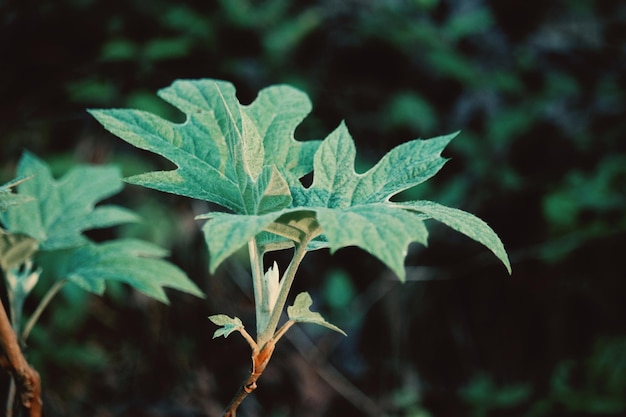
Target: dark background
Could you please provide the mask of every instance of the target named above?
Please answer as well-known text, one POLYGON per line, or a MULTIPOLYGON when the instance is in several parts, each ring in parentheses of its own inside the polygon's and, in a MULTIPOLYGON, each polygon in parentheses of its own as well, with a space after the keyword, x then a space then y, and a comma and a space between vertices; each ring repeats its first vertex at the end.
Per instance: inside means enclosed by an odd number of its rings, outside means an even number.
MULTIPOLYGON (((323 251, 309 255, 293 290, 311 290, 318 310, 349 334, 349 338, 305 325, 280 345, 257 390, 241 407, 241 416, 434 416, 598 416, 626 414, 626 146, 625 137, 626 3, 618 1, 472 0, 165 1, 113 0, 0 1, 0 177, 10 179, 25 148, 47 161, 59 175, 77 163, 116 163, 128 174, 170 167, 162 159, 134 149, 108 134, 84 110, 93 107, 131 107, 149 110, 181 122, 185 117, 154 96, 156 91, 179 78, 221 78, 235 83, 241 102, 250 102, 261 87, 289 82, 309 94, 315 110, 297 131, 300 140, 323 138, 344 119, 358 146, 358 171, 372 165, 393 146, 408 140, 462 131, 445 152, 451 160, 437 177, 406 196, 428 199, 476 213, 497 231, 511 256, 512 276, 481 246, 444 227, 432 223, 429 249, 412 245, 407 258, 408 282, 401 285, 379 262, 360 250, 347 248, 332 256, 323 251)), ((211 340, 214 328, 206 316, 219 313, 237 315, 254 329, 254 312, 245 256, 235 257, 210 277, 206 249, 194 216, 199 209, 193 201, 128 185, 116 202, 139 211, 146 220, 142 225, 92 233, 94 240, 136 235, 171 249, 173 260, 208 294, 206 301, 169 291, 173 303, 167 307, 114 284, 102 299, 69 287, 48 310, 30 340, 27 355, 43 376, 45 416, 217 416, 243 379, 249 366, 249 349, 240 337, 211 340)), ((46 288, 42 287, 29 300, 31 310, 46 288)))

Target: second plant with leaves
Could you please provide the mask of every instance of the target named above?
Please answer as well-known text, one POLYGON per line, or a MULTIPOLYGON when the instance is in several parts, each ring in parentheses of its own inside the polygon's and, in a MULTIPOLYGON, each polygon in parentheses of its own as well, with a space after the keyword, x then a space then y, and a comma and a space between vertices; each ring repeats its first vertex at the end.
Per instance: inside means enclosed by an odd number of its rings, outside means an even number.
POLYGON ((391 198, 403 191, 416 186, 434 176, 447 162, 440 154, 456 134, 425 140, 411 140, 389 151, 375 166, 363 173, 355 172, 356 149, 344 122, 322 141, 297 141, 293 135, 297 127, 311 110, 311 104, 305 93, 288 86, 273 86, 262 90, 250 105, 238 103, 234 86, 226 81, 203 79, 199 80, 179 80, 158 92, 159 96, 185 113, 187 117, 184 123, 176 124, 145 111, 126 109, 90 110, 91 114, 110 132, 137 147, 161 155, 177 165, 177 170, 146 173, 128 178, 128 182, 217 204, 225 208, 225 212, 212 212, 198 217, 207 221, 203 228, 210 254, 210 268, 212 272, 228 257, 247 245, 250 257, 256 312, 256 334, 253 338, 245 329, 240 318, 221 315, 212 316, 211 320, 220 327, 214 335, 225 337, 238 330, 252 347, 253 370, 225 414, 234 416, 239 403, 256 387, 256 382, 270 358, 276 342, 294 322, 312 322, 343 332, 309 309, 313 301, 308 293, 297 294, 293 305, 287 308, 287 321, 279 326, 298 267, 308 251, 327 248, 332 252, 347 246, 358 246, 376 257, 385 264, 403 281, 405 277, 404 261, 409 244, 416 242, 426 245, 428 234, 425 221, 435 219, 483 244, 499 258, 510 273, 509 260, 500 239, 486 223, 469 213, 428 201, 393 202, 391 198), (293 248, 291 262, 282 270, 275 264, 264 272, 264 257, 268 252, 293 248), (309 187, 302 185, 301 178, 313 171, 313 181, 309 187))
MULTIPOLYGON (((95 205, 100 201, 121 191, 123 184, 120 171, 113 166, 78 166, 57 180, 53 177, 48 166, 34 155, 25 152, 18 165, 17 174, 20 179, 0 187, 0 269, 5 279, 9 305, 7 309, 0 305, 0 348, 6 361, 3 366, 11 372, 19 390, 21 407, 26 408, 33 417, 42 415, 38 375, 26 362, 21 351, 33 327, 50 301, 65 285, 72 283, 92 293, 102 295, 107 281, 123 282, 151 297, 163 302, 168 301, 163 287, 170 287, 198 296, 204 295, 182 270, 162 259, 166 255, 166 251, 150 243, 134 239, 120 239, 99 243, 94 242, 85 236, 83 232, 93 229, 113 226, 137 220, 137 216, 131 211, 115 205, 95 205), (23 320, 25 300, 36 285, 41 285, 42 280, 49 285, 47 292, 27 320, 23 320), (17 188, 17 194, 13 193, 13 188, 17 188)), ((11 416, 13 407, 12 395, 9 396, 5 415, 11 416)))

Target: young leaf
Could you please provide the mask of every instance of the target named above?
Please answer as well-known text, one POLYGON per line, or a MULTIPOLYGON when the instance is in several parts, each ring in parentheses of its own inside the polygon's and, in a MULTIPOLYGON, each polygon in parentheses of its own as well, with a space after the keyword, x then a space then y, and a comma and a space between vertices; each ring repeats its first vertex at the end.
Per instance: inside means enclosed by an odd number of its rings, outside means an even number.
POLYGON ((310 102, 304 93, 287 86, 274 86, 261 91, 255 101, 248 106, 239 105, 233 85, 223 81, 206 79, 202 80, 179 80, 158 92, 159 96, 187 114, 185 124, 175 124, 142 111, 125 109, 91 110, 91 114, 109 131, 135 146, 163 156, 178 166, 174 171, 148 173, 129 178, 129 182, 163 191, 217 203, 237 214, 258 214, 288 206, 291 200, 286 184, 295 184, 299 177, 310 171, 313 154, 319 143, 312 141, 303 143, 295 140, 293 135, 296 127, 310 110, 310 102), (271 196, 271 203, 262 201, 271 196))
POLYGON ((212 322, 220 327, 214 332, 213 339, 222 336, 226 339, 233 331, 241 331, 244 327, 242 321, 237 317, 232 318, 228 316, 223 314, 215 315, 208 317, 212 322))
POLYGON ((38 248, 38 244, 36 240, 28 235, 8 233, 0 229, 0 269, 4 271, 8 271, 14 268, 17 268, 34 255, 38 248))
POLYGON ((16 179, 5 184, 0 186, 0 212, 7 210, 11 206, 20 204, 32 200, 32 197, 27 196, 13 193, 11 189, 28 179, 26 178, 22 178, 20 179, 16 179))
POLYGON ((119 169, 112 167, 84 166, 74 168, 57 181, 53 178, 47 165, 30 153, 25 152, 18 164, 18 176, 33 176, 30 180, 18 185, 18 193, 33 200, 16 207, 11 207, 5 212, 0 214, 0 220, 6 229, 13 233, 22 233, 35 238, 39 243, 40 249, 49 250, 80 246, 88 242, 82 234, 83 231, 95 228, 110 226, 137 220, 137 216, 128 210, 115 206, 106 206, 94 207, 97 202, 120 191, 123 185, 119 169))
POLYGON ((345 332, 336 326, 326 321, 319 313, 310 311, 310 308, 312 304, 312 298, 306 291, 297 295, 293 305, 288 307, 287 311, 289 319, 295 322, 314 323, 323 326, 347 336, 345 332))
POLYGON ((106 281, 110 280, 122 282, 130 285, 139 291, 161 302, 168 303, 168 299, 163 288, 168 287, 200 297, 205 297, 199 289, 186 275, 182 270, 161 258, 168 254, 165 250, 148 242, 132 239, 121 239, 99 244, 90 244, 64 251, 56 251, 43 256, 40 260, 46 270, 52 269, 57 279, 67 279, 87 291, 100 295, 104 293, 106 281), (46 268, 46 260, 50 259, 54 261, 49 263, 50 267, 46 268))
POLYGON ((267 311, 271 312, 275 306, 279 291, 280 287, 279 286, 280 274, 278 266, 276 261, 274 261, 273 265, 269 268, 264 275, 263 281, 264 289, 263 293, 268 295, 267 302, 267 311))

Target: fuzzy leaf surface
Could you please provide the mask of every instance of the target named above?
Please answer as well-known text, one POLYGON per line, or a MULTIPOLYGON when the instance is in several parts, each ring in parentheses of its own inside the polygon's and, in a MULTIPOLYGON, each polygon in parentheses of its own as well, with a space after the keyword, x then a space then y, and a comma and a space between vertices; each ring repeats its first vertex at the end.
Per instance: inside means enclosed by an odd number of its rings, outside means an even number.
POLYGON ((391 198, 403 191, 418 185, 435 175, 448 160, 440 154, 457 133, 426 140, 411 140, 394 148, 363 174, 355 171, 356 148, 344 122, 323 141, 299 142, 294 139, 294 130, 310 110, 310 103, 306 95, 285 85, 265 88, 250 105, 239 105, 232 84, 216 80, 182 80, 159 92, 160 96, 187 114, 187 122, 174 124, 147 113, 134 110, 100 110, 91 112, 108 130, 135 146, 162 155, 178 166, 174 171, 150 173, 131 178, 132 182, 165 191, 214 202, 228 209, 232 213, 211 213, 199 218, 209 218, 203 229, 210 251, 212 272, 226 259, 256 236, 259 248, 273 250, 308 242, 308 249, 330 248, 332 252, 346 246, 360 247, 379 259, 396 273, 402 281, 405 277, 404 259, 412 241, 426 245, 428 234, 424 221, 431 218, 442 221, 488 247, 510 269, 502 244, 490 228, 459 210, 428 207, 417 202, 402 204, 392 203, 391 198), (312 186, 304 187, 298 179, 313 170, 312 186))
POLYGON ((311 249, 329 247, 333 252, 347 246, 357 246, 374 255, 394 271, 402 281, 405 276, 404 260, 410 243, 417 242, 426 245, 428 234, 424 221, 426 216, 393 204, 389 200, 393 195, 424 182, 438 172, 447 161, 439 155, 455 134, 427 140, 414 140, 394 148, 373 167, 363 174, 356 173, 354 169, 356 154, 354 143, 346 127, 343 123, 322 142, 314 157, 314 177, 312 185, 307 189, 298 183, 290 189, 294 199, 291 207, 261 216, 236 215, 223 213, 211 214, 212 218, 203 228, 211 253, 211 269, 215 270, 221 262, 240 248, 251 238, 266 230, 288 239, 274 239, 264 236, 260 244, 280 246, 280 242, 290 239, 297 242, 297 234, 310 233, 313 229, 305 229, 304 225, 313 224, 322 229, 322 234, 309 245, 311 249), (287 226, 283 234, 278 226, 287 226))
POLYGON ((9 207, 7 211, 0 214, 0 221, 6 230, 31 236, 38 241, 41 250, 52 250, 80 246, 88 242, 82 233, 89 229, 112 226, 137 220, 137 216, 130 211, 114 205, 95 206, 97 202, 119 192, 122 188, 123 184, 119 170, 114 167, 92 166, 80 166, 71 170, 58 180, 54 179, 47 165, 32 154, 26 152, 18 163, 18 175, 32 178, 18 185, 18 194, 31 200, 17 206, 9 207))
POLYGON ((215 315, 208 317, 212 322, 220 327, 214 332, 213 339, 222 336, 226 338, 235 331, 241 331, 244 327, 242 321, 237 317, 232 317, 222 314, 215 315))
POLYGON ((179 80, 158 92, 159 96, 185 113, 188 119, 182 124, 173 123, 146 112, 128 109, 94 110, 89 111, 107 130, 133 145, 165 157, 177 166, 177 170, 142 174, 129 178, 129 182, 163 191, 216 203, 238 214, 257 214, 286 207, 292 202, 288 187, 312 169, 312 157, 319 143, 315 141, 299 142, 294 139, 294 130, 310 111, 311 105, 307 96, 296 89, 286 86, 275 86, 263 89, 251 105, 242 105, 238 102, 233 84, 218 80, 205 79, 201 80, 179 80))
POLYGON ((311 311, 310 308, 313 302, 309 293, 304 292, 297 295, 293 305, 288 307, 287 311, 289 319, 295 322, 311 323, 323 326, 340 333, 346 336, 346 333, 338 327, 328 322, 322 317, 320 313, 311 311))
POLYGON ((496 255, 510 272, 510 264, 501 241, 495 233, 486 223, 469 213, 428 202, 393 203, 390 198, 405 190, 417 186, 435 175, 448 161, 440 155, 456 133, 427 140, 413 140, 395 147, 368 171, 359 174, 355 170, 356 148, 346 126, 342 124, 323 141, 314 157, 313 183, 308 189, 298 184, 291 187, 293 201, 290 207, 260 216, 237 215, 222 213, 203 227, 211 253, 211 269, 215 270, 219 264, 253 237, 258 236, 260 246, 281 248, 298 241, 301 234, 312 232, 298 224, 315 224, 323 233, 309 244, 309 249, 330 248, 332 252, 347 246, 357 246, 375 256, 390 268, 402 281, 405 277, 404 261, 410 244, 414 242, 426 245, 428 236, 425 220, 432 219, 438 220, 484 245, 496 255))
POLYGON ((361 174, 355 171, 356 148, 346 127, 343 123, 324 140, 315 154, 313 184, 308 188, 298 187, 291 190, 294 197, 293 206, 314 212, 323 234, 312 243, 313 248, 329 247, 332 252, 347 246, 358 246, 379 259, 396 273, 402 281, 405 276, 404 259, 411 242, 427 243, 428 232, 424 224, 425 216, 399 208, 390 203, 389 199, 397 193, 420 184, 436 174, 447 161, 440 154, 455 134, 427 140, 414 140, 403 144, 391 150, 372 168, 361 174))
POLYGON ((509 273, 512 272, 509 258, 501 241, 495 232, 481 219, 470 213, 457 209, 448 207, 429 201, 415 201, 397 205, 409 210, 414 210, 443 223, 455 230, 482 244, 493 252, 496 256, 504 265, 509 273))
POLYGON ((500 239, 485 222, 463 211, 425 202, 394 203, 390 199, 402 191, 417 186, 435 175, 447 161, 440 154, 457 133, 426 140, 412 140, 394 148, 369 170, 361 174, 354 170, 356 153, 354 143, 345 125, 341 125, 323 141, 314 158, 314 178, 311 187, 292 190, 294 205, 314 211, 324 234, 317 241, 318 247, 329 246, 332 252, 346 246, 358 246, 375 256, 390 268, 403 281, 405 277, 404 260, 410 243, 417 242, 426 245, 428 233, 423 221, 430 218, 441 221, 489 248, 504 264, 510 273, 510 265, 500 239))
POLYGON ((148 242, 132 239, 121 239, 99 244, 91 244, 67 250, 48 253, 40 261, 46 267, 46 257, 52 261, 50 267, 54 269, 53 273, 59 279, 67 279, 85 290, 101 296, 105 289, 106 281, 119 281, 129 285, 148 296, 164 303, 169 303, 163 287, 175 289, 193 295, 200 297, 204 296, 200 290, 186 275, 182 270, 161 258, 167 255, 167 251, 148 242))

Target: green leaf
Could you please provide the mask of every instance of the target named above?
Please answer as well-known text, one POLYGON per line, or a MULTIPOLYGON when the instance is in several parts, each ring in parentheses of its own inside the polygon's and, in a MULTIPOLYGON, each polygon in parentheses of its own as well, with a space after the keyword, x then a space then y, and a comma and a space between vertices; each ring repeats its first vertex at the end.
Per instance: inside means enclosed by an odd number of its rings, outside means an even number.
POLYGON ((10 206, 22 204, 23 203, 32 200, 32 197, 27 196, 13 193, 12 188, 30 178, 19 178, 14 180, 0 186, 0 212, 7 210, 10 206))
MULTIPOLYGON (((211 270, 214 271, 221 262, 247 243, 253 237, 265 230, 297 242, 306 234, 321 228, 324 235, 313 243, 314 248, 329 247, 333 252, 347 246, 359 246, 378 258, 387 265, 403 280, 405 275, 404 261, 410 242, 426 244, 428 233, 424 224, 425 217, 396 206, 388 201, 393 195, 422 182, 434 175, 446 161, 438 155, 453 136, 442 137, 429 141, 416 140, 400 146, 391 151, 375 166, 364 174, 357 174, 354 170, 355 149, 353 143, 345 128, 325 140, 315 156, 314 183, 307 190, 298 185, 293 189, 295 198, 294 205, 298 206, 261 216, 235 215, 223 213, 211 213, 212 220, 203 227, 211 255, 211 270), (412 150, 416 155, 410 154, 401 161, 401 155, 412 150)), ((280 245, 281 240, 261 239, 260 246, 280 245)))
POLYGON ((409 243, 416 242, 426 245, 428 233, 421 216, 381 203, 339 209, 317 209, 318 220, 324 231, 324 236, 332 252, 347 246, 358 246, 376 257, 386 264, 403 281, 405 277, 404 259, 407 254, 409 243))
POLYGON ((346 246, 357 246, 377 257, 395 272, 402 281, 405 277, 404 260, 410 243, 417 242, 426 245, 428 233, 424 225, 424 220, 431 218, 441 221, 486 246, 496 254, 510 272, 510 265, 502 244, 496 234, 481 220, 460 210, 448 208, 440 205, 427 205, 419 202, 395 203, 389 200, 400 192, 420 184, 435 175, 447 161, 441 154, 446 145, 455 137, 457 133, 426 140, 413 140, 398 146, 385 155, 374 167, 361 175, 354 170, 356 152, 353 141, 343 123, 323 142, 314 157, 314 178, 311 187, 292 189, 293 205, 314 212, 324 234, 317 240, 317 247, 329 246, 332 252, 346 246))
POLYGON ((218 266, 227 258, 248 243, 251 239, 259 234, 272 222, 279 217, 280 213, 273 213, 257 216, 241 215, 217 212, 197 217, 201 219, 209 218, 207 222, 202 228, 208 247, 210 255, 209 265, 211 273, 215 272, 218 266))
POLYGON ((84 228, 86 229, 103 228, 115 226, 126 223, 140 222, 140 217, 134 212, 125 208, 113 205, 101 205, 94 208, 92 212, 85 217, 85 221, 84 228))
POLYGON ((0 229, 0 268, 4 271, 8 271, 21 265, 26 261, 31 258, 38 249, 38 245, 37 241, 28 235, 8 233, 0 229))
POLYGON ((347 336, 345 332, 336 326, 326 321, 319 313, 310 311, 310 308, 313 302, 311 296, 306 292, 302 292, 297 295, 293 305, 288 307, 287 311, 289 319, 295 322, 314 323, 323 326, 347 336))
POLYGON ((270 209, 275 210, 288 206, 291 200, 286 184, 295 184, 299 177, 310 171, 313 153, 318 145, 315 141, 299 142, 294 139, 294 130, 310 110, 311 105, 305 94, 288 86, 274 86, 261 91, 255 101, 247 106, 239 105, 233 85, 223 81, 206 79, 202 80, 179 80, 158 92, 159 96, 185 113, 188 119, 182 124, 175 124, 146 112, 125 109, 91 110, 91 114, 109 131, 135 146, 163 156, 179 167, 173 171, 147 173, 129 178, 129 182, 163 191, 216 203, 238 214, 260 214, 270 209))
MULTIPOLYGON (((64 251, 59 251, 48 254, 54 262, 54 275, 59 279, 67 279, 85 290, 101 296, 105 289, 106 281, 119 281, 130 285, 137 290, 161 302, 168 303, 168 299, 163 288, 168 287, 200 297, 205 296, 181 269, 161 258, 167 255, 167 251, 147 242, 131 239, 122 239, 99 244, 90 244, 64 251)), ((40 263, 46 264, 44 257, 40 263)))
POLYGON ((242 330, 244 327, 242 321, 237 317, 232 318, 226 315, 220 314, 211 316, 209 318, 213 323, 221 327, 214 332, 213 339, 222 336, 226 338, 233 332, 242 330))
POLYGON ((82 234, 83 231, 95 228, 111 226, 137 220, 136 216, 126 209, 110 205, 95 207, 97 202, 120 191, 123 185, 119 170, 113 167, 99 166, 81 166, 74 168, 57 181, 53 178, 47 165, 32 154, 25 152, 18 165, 18 176, 33 176, 30 180, 18 185, 19 194, 33 200, 16 207, 11 207, 5 212, 0 214, 0 220, 9 232, 26 234, 36 239, 42 250, 52 250, 79 246, 89 242, 82 234))
POLYGON ((313 212, 324 234, 313 243, 315 248, 330 247, 332 252, 347 246, 358 246, 375 256, 387 265, 403 280, 405 276, 404 261, 410 242, 426 244, 428 233, 423 222, 426 217, 402 209, 389 202, 390 198, 399 192, 420 184, 437 173, 447 161, 439 156, 443 149, 455 135, 444 136, 427 141, 419 140, 410 141, 395 148, 383 157, 374 167, 362 174, 356 173, 354 169, 356 154, 354 143, 345 126, 341 124, 321 145, 314 157, 314 179, 310 188, 297 187, 292 190, 295 206, 313 212))
POLYGON ((458 209, 448 207, 429 201, 415 201, 406 203, 399 203, 398 206, 409 210, 414 210, 424 214, 430 218, 440 221, 455 230, 482 244, 494 253, 504 265, 509 273, 512 273, 510 262, 505 249, 500 239, 487 223, 474 215, 458 209))
POLYGON ((397 146, 388 153, 372 168, 363 174, 357 174, 354 169, 356 154, 354 143, 344 123, 342 124, 324 140, 314 158, 314 179, 311 187, 302 191, 294 205, 313 207, 344 208, 364 204, 384 202, 397 193, 420 184, 435 175, 443 166, 447 160, 439 156, 446 146, 458 133, 427 140, 413 140, 397 146))
POLYGON ((255 185, 253 200, 256 202, 254 212, 258 214, 263 214, 277 211, 290 205, 292 201, 288 184, 273 164, 271 167, 265 167, 262 171, 262 173, 255 185))
POLYGON ((135 146, 162 155, 178 166, 177 170, 145 174, 129 179, 134 183, 219 204, 232 213, 211 213, 198 218, 210 218, 203 228, 211 256, 210 267, 213 272, 222 261, 256 237, 262 251, 286 248, 306 241, 309 249, 330 248, 332 252, 346 246, 357 246, 374 255, 393 270, 402 281, 405 277, 404 260, 411 242, 426 244, 428 235, 424 222, 428 217, 440 220, 488 247, 510 268, 502 243, 484 223, 459 210, 418 206, 418 202, 398 204, 390 200, 399 193, 418 185, 435 175, 448 160, 440 155, 457 133, 426 140, 413 140, 393 148, 373 167, 362 174, 355 171, 356 148, 344 122, 323 141, 299 142, 294 139, 294 130, 310 110, 310 103, 305 94, 286 86, 269 87, 261 91, 253 103, 245 106, 238 103, 231 83, 214 80, 184 80, 160 91, 160 96, 187 114, 185 124, 174 124, 147 113, 133 110, 98 110, 91 113, 110 131, 135 146), (298 180, 312 169, 314 173, 312 185, 306 189, 298 180))

